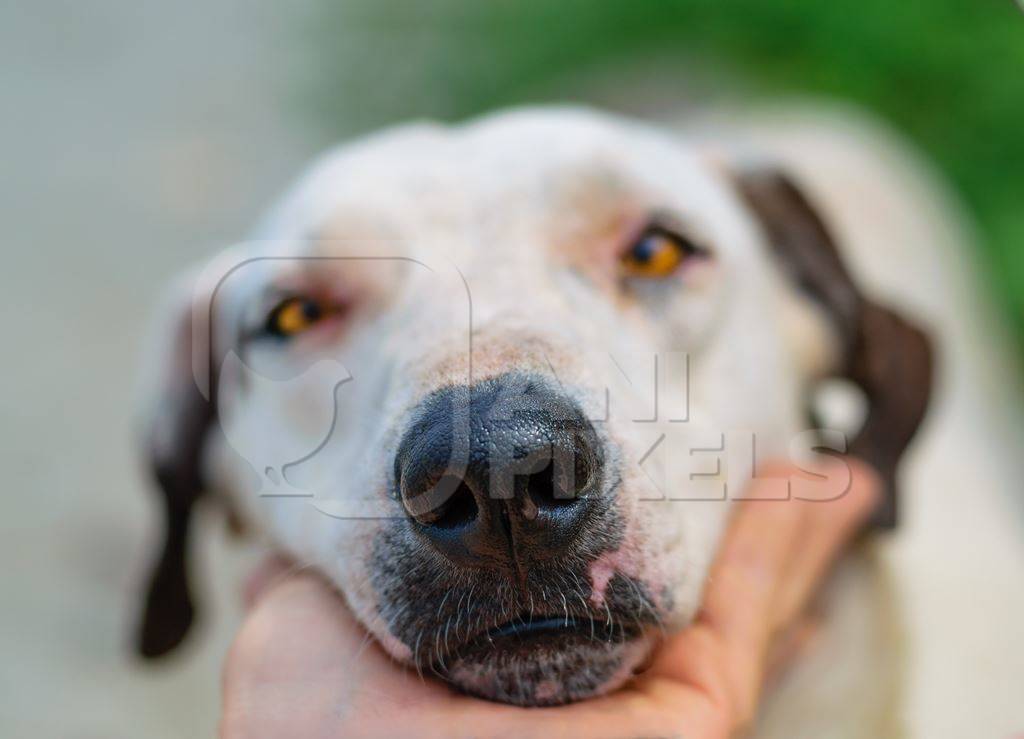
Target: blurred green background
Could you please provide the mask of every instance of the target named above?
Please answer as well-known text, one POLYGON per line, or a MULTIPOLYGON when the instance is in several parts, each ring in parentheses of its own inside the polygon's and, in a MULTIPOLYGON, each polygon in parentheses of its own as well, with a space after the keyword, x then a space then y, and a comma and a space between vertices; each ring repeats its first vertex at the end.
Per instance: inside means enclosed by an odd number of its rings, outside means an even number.
POLYGON ((938 163, 963 196, 980 226, 983 262, 1016 335, 1019 348, 1024 348, 1024 15, 1013 0, 965 0, 826 2, 819 0, 641 0, 637 2, 578 0, 444 0, 428 3, 358 0, 327 5, 314 14, 310 36, 316 55, 315 85, 305 91, 306 101, 331 133, 350 133, 407 117, 457 119, 503 105, 549 99, 607 103, 607 89, 617 87, 630 106, 675 109, 687 99, 705 100, 721 89, 751 97, 796 94, 822 95, 853 101, 895 125, 938 163))

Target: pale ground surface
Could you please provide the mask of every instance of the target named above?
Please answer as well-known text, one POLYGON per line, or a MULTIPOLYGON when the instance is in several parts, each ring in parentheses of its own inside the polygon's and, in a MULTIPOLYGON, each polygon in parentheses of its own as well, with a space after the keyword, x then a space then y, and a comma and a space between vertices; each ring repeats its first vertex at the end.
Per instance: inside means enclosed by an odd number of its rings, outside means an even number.
MULTIPOLYGON (((3 608, 0 612, 0 736, 199 737, 213 734, 217 714, 220 663, 238 618, 238 580, 252 554, 230 545, 217 532, 197 532, 208 617, 185 651, 157 670, 143 669, 127 658, 134 589, 146 561, 154 511, 132 452, 131 408, 140 347, 157 291, 185 264, 239 237, 302 164, 326 143, 306 131, 292 101, 280 93, 296 59, 288 56, 297 10, 282 3, 225 1, 154 4, 114 0, 103 4, 47 3, 6 10, 0 28, 0 79, 4 93, 0 145, 6 175, 0 185, 0 217, 6 229, 2 283, 6 336, 0 435, 3 468, 8 471, 6 513, 0 521, 3 608)), ((971 299, 955 259, 933 263, 919 253, 889 252, 858 265, 892 288, 907 275, 926 288, 908 301, 952 325, 957 393, 942 411, 929 443, 937 457, 963 456, 967 440, 976 466, 959 465, 960 479, 919 462, 913 475, 920 496, 907 507, 906 531, 918 532, 887 545, 897 584, 912 604, 909 658, 917 667, 908 690, 908 725, 923 736, 1005 735, 1024 726, 1018 695, 1024 676, 1022 629, 1020 460, 1011 457, 1021 438, 999 374, 982 358, 1000 354, 991 334, 958 322, 948 305, 971 299), (980 505, 964 508, 961 496, 981 489, 980 505)))
POLYGON ((5 229, 0 279, 5 333, 0 420, 0 456, 5 474, 4 514, 0 520, 0 737, 200 737, 213 735, 219 696, 219 665, 237 619, 239 554, 219 536, 200 536, 207 603, 215 590, 218 602, 187 650, 155 671, 131 663, 127 646, 136 584, 147 559, 156 514, 131 450, 131 410, 142 338, 158 292, 172 275, 197 258, 241 237, 295 171, 326 142, 313 140, 284 91, 302 18, 297 4, 213 0, 159 3, 112 0, 100 3, 52 2, 5 4, 0 22, 0 162, 0 221, 5 229))

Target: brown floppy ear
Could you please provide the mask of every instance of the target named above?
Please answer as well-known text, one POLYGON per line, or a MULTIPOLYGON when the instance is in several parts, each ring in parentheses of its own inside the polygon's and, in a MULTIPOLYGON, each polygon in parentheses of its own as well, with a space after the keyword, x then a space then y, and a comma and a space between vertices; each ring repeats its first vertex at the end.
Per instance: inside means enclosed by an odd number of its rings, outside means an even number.
POLYGON ((926 333, 890 309, 865 297, 851 278, 829 229, 800 189, 783 172, 770 168, 749 168, 734 174, 740 194, 756 215, 777 257, 796 285, 822 307, 839 336, 841 351, 834 373, 859 385, 867 400, 868 409, 865 421, 848 452, 870 463, 880 475, 885 486, 883 502, 871 522, 881 528, 893 528, 897 520, 897 466, 923 418, 930 398, 934 355, 926 333))
POLYGON ((167 326, 156 338, 162 343, 155 350, 156 362, 150 373, 156 380, 155 386, 148 388, 150 406, 145 423, 144 453, 159 494, 165 524, 162 544, 149 576, 136 645, 139 654, 148 658, 163 656, 181 643, 193 622, 195 610, 187 569, 189 531, 194 506, 203 493, 204 485, 200 469, 204 442, 215 417, 214 383, 208 374, 209 387, 205 395, 196 382, 195 366, 209 368, 208 320, 202 321, 203 311, 209 311, 209 300, 196 300, 190 280, 183 280, 174 295, 167 326))

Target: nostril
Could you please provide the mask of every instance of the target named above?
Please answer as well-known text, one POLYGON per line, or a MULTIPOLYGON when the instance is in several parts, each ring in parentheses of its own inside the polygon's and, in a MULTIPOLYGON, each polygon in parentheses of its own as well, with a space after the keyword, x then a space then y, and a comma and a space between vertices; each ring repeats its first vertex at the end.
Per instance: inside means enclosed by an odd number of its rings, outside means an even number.
POLYGON ((544 468, 530 475, 527 480, 526 489, 527 496, 538 508, 545 509, 567 507, 575 504, 589 483, 590 467, 583 454, 576 454, 572 468, 572 478, 553 462, 549 462, 544 468))
POLYGON ((556 480, 553 464, 549 463, 545 468, 529 476, 527 480, 526 491, 528 497, 538 509, 547 509, 561 507, 575 502, 575 496, 567 490, 568 486, 562 481, 556 480))
POLYGON ((464 481, 451 477, 444 477, 438 483, 435 489, 442 501, 430 509, 413 515, 414 520, 423 525, 446 529, 453 529, 461 527, 474 521, 478 514, 478 507, 472 491, 464 481), (444 498, 447 491, 451 491, 450 495, 444 498))
POLYGON ((441 515, 432 524, 443 528, 456 528, 471 523, 478 516, 478 508, 475 498, 470 488, 462 481, 447 502, 442 506, 441 515))

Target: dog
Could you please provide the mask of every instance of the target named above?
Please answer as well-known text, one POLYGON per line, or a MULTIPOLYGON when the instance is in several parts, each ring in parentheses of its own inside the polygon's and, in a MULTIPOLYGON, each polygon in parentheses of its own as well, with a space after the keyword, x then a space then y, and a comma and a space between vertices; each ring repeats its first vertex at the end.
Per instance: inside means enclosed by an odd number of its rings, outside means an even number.
POLYGON ((186 547, 194 507, 203 496, 223 502, 235 519, 332 581, 366 629, 395 660, 439 676, 470 695, 526 706, 563 704, 614 690, 642 666, 659 634, 684 628, 693 617, 729 511, 761 459, 847 451, 873 464, 885 486, 884 502, 871 522, 877 530, 897 525, 898 466, 928 408, 934 357, 927 334, 910 316, 879 301, 855 278, 821 201, 835 205, 837 194, 817 192, 771 146, 761 150, 739 136, 649 124, 581 108, 529 108, 499 113, 460 125, 410 124, 372 135, 324 155, 269 214, 253 238, 184 278, 169 300, 150 387, 145 454, 161 493, 166 532, 148 584, 138 645, 145 656, 165 655, 183 640, 195 616, 186 547), (859 395, 863 420, 846 420, 848 437, 823 430, 816 393, 837 380, 859 395))

